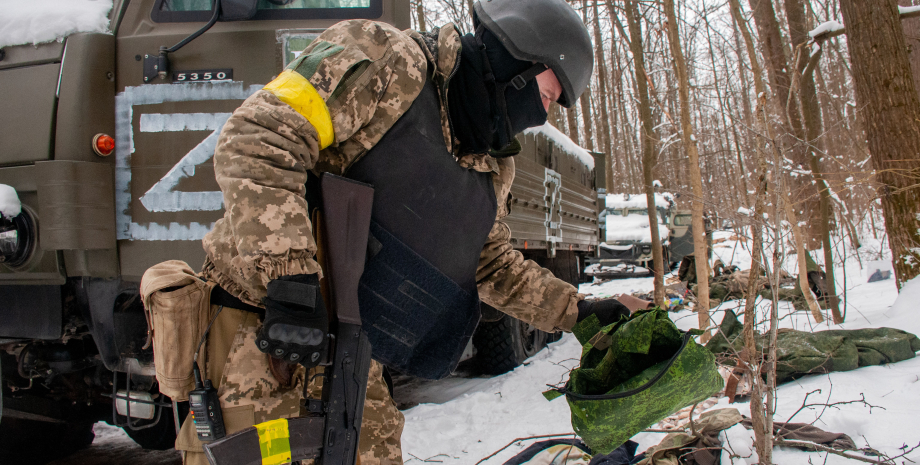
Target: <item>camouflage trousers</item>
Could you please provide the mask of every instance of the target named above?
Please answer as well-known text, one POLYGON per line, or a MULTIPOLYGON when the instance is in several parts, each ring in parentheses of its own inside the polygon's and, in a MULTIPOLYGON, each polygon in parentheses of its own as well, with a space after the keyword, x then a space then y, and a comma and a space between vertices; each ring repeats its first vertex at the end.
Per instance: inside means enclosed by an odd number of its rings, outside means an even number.
MULTIPOLYGON (((212 326, 206 349, 206 376, 213 381, 219 379, 217 387, 227 434, 273 419, 295 417, 299 415, 304 383, 313 378, 312 370, 308 375, 303 367, 297 367, 290 387, 282 387, 271 372, 267 355, 256 350, 255 336, 260 326, 258 315, 230 308, 224 307, 212 326)), ((391 397, 383 376, 383 365, 373 360, 370 367, 359 447, 361 465, 402 465, 400 438, 404 424, 404 417, 391 397)), ((183 452, 183 463, 187 465, 208 465, 190 417, 183 424, 176 442, 176 449, 183 452)), ((318 398, 322 385, 319 377, 308 386, 311 397, 318 398)))

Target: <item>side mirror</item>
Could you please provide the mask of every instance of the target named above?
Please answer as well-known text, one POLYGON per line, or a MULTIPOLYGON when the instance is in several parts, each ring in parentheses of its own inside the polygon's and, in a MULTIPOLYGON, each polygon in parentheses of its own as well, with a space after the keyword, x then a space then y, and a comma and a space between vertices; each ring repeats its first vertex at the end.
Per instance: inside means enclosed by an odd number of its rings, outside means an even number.
POLYGON ((257 6, 258 0, 218 0, 220 3, 220 12, 219 21, 237 21, 252 19, 258 11, 257 6))
POLYGON ((251 19, 257 12, 257 0, 216 0, 211 18, 207 24, 200 29, 172 47, 161 46, 159 53, 155 55, 151 54, 146 55, 143 65, 144 83, 150 83, 157 78, 165 80, 170 72, 170 67, 168 54, 175 52, 210 29, 217 21, 238 21, 251 19))

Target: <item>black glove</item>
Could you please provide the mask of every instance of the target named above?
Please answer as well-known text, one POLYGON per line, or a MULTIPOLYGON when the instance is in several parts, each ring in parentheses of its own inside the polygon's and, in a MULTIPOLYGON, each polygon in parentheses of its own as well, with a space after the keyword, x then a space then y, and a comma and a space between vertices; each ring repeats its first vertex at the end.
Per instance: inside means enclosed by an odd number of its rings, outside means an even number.
POLYGON ((329 321, 320 290, 318 275, 294 275, 280 277, 269 282, 267 289, 267 297, 262 300, 266 309, 262 327, 256 337, 257 349, 273 357, 292 363, 297 363, 309 368, 316 366, 326 359, 329 343, 329 321))
POLYGON ((592 301, 583 300, 578 302, 577 306, 578 310, 577 322, 581 322, 592 314, 596 315, 600 321, 602 327, 619 321, 622 316, 628 317, 631 313, 627 307, 612 297, 607 299, 592 301))

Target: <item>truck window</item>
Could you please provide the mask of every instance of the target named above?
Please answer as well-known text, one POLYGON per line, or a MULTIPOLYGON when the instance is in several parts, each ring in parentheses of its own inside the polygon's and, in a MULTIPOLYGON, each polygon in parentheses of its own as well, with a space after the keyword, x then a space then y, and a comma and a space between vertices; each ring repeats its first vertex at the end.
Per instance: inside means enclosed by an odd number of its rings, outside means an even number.
POLYGON ((677 226, 686 226, 690 225, 692 221, 692 217, 689 215, 678 215, 674 217, 674 225, 677 226))
MULTIPOLYGON (((350 8, 369 7, 370 0, 259 0, 257 7, 261 10, 284 9, 327 8, 350 8)), ((161 11, 185 12, 189 11, 211 11, 212 7, 211 0, 163 0, 161 7, 161 11)))
MULTIPOLYGON (((252 20, 286 20, 309 19, 374 19, 380 17, 382 10, 382 0, 258 0, 258 12, 252 20)), ((212 0, 158 0, 154 6, 152 17, 155 22, 202 22, 210 19, 212 8, 212 0)))

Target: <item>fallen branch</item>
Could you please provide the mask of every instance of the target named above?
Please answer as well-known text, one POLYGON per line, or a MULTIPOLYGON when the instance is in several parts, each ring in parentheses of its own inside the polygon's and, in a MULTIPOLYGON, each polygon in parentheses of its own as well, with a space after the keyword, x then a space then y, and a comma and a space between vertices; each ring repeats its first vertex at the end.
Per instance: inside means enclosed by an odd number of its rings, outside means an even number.
POLYGON ((882 458, 872 458, 851 454, 841 450, 836 449, 819 444, 806 441, 792 440, 787 440, 780 437, 777 437, 774 442, 775 445, 792 447, 824 452, 867 463, 879 464, 886 463, 894 463, 889 460, 882 461, 882 458))
POLYGON ((514 444, 520 441, 534 439, 540 439, 556 437, 572 436, 574 438, 576 433, 565 433, 563 434, 555 434, 535 436, 527 437, 517 438, 507 444, 498 450, 494 452, 488 456, 478 461, 475 465, 478 465, 490 459, 509 447, 514 444))
POLYGON ((788 440, 780 438, 776 438, 774 445, 793 447, 816 451, 825 452, 846 458, 867 463, 878 464, 896 464, 895 460, 899 458, 904 457, 920 447, 920 443, 916 446, 907 449, 906 445, 901 450, 908 449, 902 453, 893 457, 888 457, 886 454, 879 457, 873 458, 853 454, 846 451, 807 441, 793 440, 788 440))
MULTIPOLYGON (((864 394, 861 393, 861 399, 858 400, 842 401, 830 403, 807 403, 808 397, 813 394, 819 394, 823 391, 820 388, 807 393, 802 405, 789 417, 784 421, 791 424, 791 420, 798 414, 804 410, 816 407, 822 407, 826 410, 828 408, 839 408, 840 405, 857 404, 862 404, 870 408, 870 414, 872 408, 886 409, 883 407, 873 405, 865 401, 864 394)), ((817 416, 820 418, 823 413, 817 416)))

